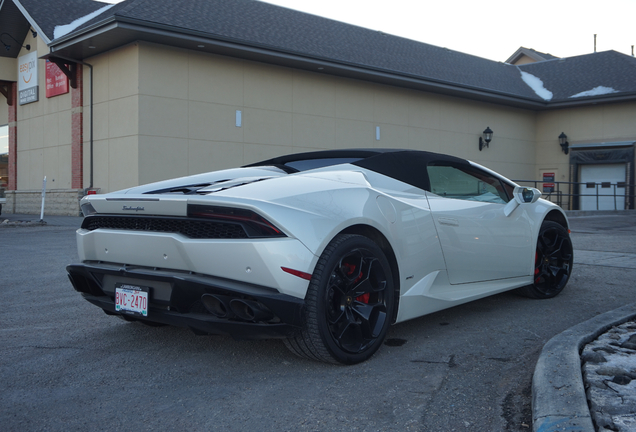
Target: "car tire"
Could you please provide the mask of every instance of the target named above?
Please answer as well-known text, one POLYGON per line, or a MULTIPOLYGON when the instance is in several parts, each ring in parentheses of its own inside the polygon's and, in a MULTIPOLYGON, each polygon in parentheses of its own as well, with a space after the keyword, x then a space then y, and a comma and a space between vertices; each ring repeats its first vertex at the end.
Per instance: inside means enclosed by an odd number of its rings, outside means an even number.
POLYGON ((335 364, 355 364, 367 360, 377 351, 384 341, 388 328, 393 320, 395 296, 393 279, 390 265, 382 250, 369 238, 358 235, 342 234, 333 239, 322 254, 317 264, 308 288, 303 328, 288 338, 284 343, 292 352, 302 357, 335 364))
POLYGON ((534 284, 519 289, 521 293, 528 297, 538 299, 545 299, 554 297, 562 291, 569 280, 573 262, 573 248, 568 230, 558 223, 551 221, 544 221, 540 228, 535 255, 534 284))

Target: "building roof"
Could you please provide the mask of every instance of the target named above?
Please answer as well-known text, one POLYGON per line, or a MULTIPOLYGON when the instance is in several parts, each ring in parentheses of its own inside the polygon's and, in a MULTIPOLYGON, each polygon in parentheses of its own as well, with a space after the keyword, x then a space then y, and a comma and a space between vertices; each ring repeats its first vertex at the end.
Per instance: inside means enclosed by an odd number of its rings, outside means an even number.
POLYGON ((618 96, 622 94, 636 94, 636 58, 613 51, 606 51, 586 55, 527 64, 519 67, 521 70, 538 77, 542 80, 545 88, 550 90, 553 94, 552 102, 559 104, 565 104, 569 102, 590 101, 605 97, 618 96))
POLYGON ((53 1, 31 0, 0 0, 0 28, 14 36, 19 40, 23 40, 27 33, 30 26, 34 27, 39 35, 47 44, 54 39, 53 35, 55 26, 66 24, 108 5, 99 1, 87 0, 59 0, 53 1), (12 31, 16 31, 17 35, 13 35, 12 31))
MULTIPOLYGON (((147 41, 194 50, 219 54, 387 84, 533 109, 547 109, 554 106, 584 104, 589 100, 606 101, 636 99, 636 72, 633 58, 613 51, 563 59, 525 49, 546 60, 520 66, 497 62, 436 46, 411 40, 254 0, 125 0, 50 42, 51 55, 81 60, 137 40, 147 41), (527 84, 522 77, 523 71, 541 80, 544 87, 553 94, 549 100, 539 95, 535 86, 527 84), (612 88, 614 92, 572 98, 575 94, 592 90, 597 87, 612 88)), ((20 6, 49 38, 53 38, 55 26, 69 23, 101 8, 105 4, 89 0, 3 0, 20 6)))
POLYGON ((554 56, 550 54, 540 52, 530 48, 520 47, 517 51, 508 58, 505 62, 511 64, 516 64, 519 60, 525 56, 530 58, 535 62, 549 60, 558 59, 559 57, 554 56))

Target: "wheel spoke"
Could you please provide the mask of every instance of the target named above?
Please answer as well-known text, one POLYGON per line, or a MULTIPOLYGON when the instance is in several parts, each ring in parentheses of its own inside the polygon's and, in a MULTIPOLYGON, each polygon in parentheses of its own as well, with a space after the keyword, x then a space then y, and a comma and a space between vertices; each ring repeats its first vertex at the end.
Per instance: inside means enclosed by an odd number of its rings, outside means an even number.
POLYGON ((360 352, 365 349, 379 337, 385 325, 387 317, 387 311, 384 291, 387 286, 387 281, 381 264, 377 258, 362 250, 356 249, 342 257, 339 261, 331 276, 331 284, 328 291, 327 300, 327 315, 330 331, 335 342, 344 350, 354 353, 360 352))
POLYGON ((326 306, 327 304, 327 317, 330 324, 335 324, 340 320, 345 312, 345 300, 346 296, 345 293, 341 287, 342 283, 342 279, 338 276, 334 274, 332 277, 332 283, 327 291, 326 306))
POLYGON ((562 236, 556 228, 550 228, 542 232, 538 238, 534 281, 535 279, 535 287, 544 294, 548 295, 555 291, 559 291, 565 284, 569 277, 572 255, 572 247, 569 238, 562 236))
POLYGON ((374 305, 370 305, 361 303, 357 303, 353 308, 353 312, 359 317, 362 330, 364 337, 369 339, 376 338, 381 330, 386 318, 386 310, 383 303, 378 303, 374 305))

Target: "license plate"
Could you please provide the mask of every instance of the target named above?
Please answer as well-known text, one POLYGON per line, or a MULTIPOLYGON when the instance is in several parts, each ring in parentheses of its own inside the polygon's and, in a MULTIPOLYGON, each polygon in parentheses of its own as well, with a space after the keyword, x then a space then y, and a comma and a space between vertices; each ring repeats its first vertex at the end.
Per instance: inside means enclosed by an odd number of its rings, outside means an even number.
POLYGON ((115 311, 144 316, 148 316, 148 287, 135 286, 123 283, 118 283, 115 287, 115 311))

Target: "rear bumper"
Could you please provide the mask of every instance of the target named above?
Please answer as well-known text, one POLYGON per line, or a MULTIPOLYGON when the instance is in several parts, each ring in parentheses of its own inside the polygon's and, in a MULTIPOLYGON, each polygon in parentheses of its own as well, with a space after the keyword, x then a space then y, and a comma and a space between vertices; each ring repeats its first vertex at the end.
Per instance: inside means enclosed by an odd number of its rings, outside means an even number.
POLYGON ((302 325, 304 300, 284 294, 271 288, 248 284, 231 280, 190 273, 142 267, 132 267, 113 263, 93 262, 85 262, 67 266, 67 271, 74 288, 89 302, 101 308, 109 315, 119 315, 126 319, 152 322, 190 328, 194 333, 229 335, 239 339, 284 338, 302 325), (216 295, 228 300, 234 299, 256 303, 271 313, 266 318, 242 319, 232 314, 223 318, 216 316, 207 310, 201 299, 206 294, 216 295), (143 317, 115 311, 115 283, 126 283, 149 287, 149 298, 148 317, 143 317))

